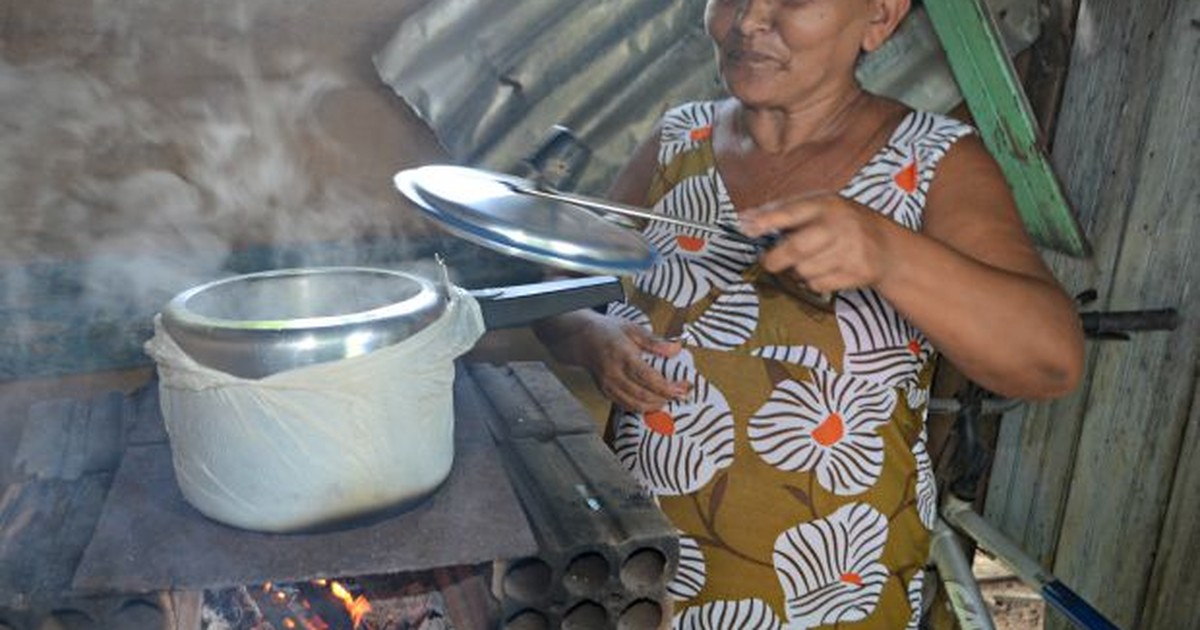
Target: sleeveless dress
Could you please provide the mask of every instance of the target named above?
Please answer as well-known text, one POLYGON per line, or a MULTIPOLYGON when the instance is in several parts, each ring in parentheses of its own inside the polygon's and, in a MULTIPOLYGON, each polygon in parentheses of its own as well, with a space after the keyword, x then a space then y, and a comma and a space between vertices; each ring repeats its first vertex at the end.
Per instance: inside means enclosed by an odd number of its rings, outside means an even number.
MULTIPOLYGON (((664 257, 660 263, 627 283, 628 302, 609 306, 609 313, 640 324, 656 334, 682 340, 684 350, 670 360, 647 355, 651 364, 672 380, 688 380, 693 388, 688 399, 646 414, 614 410, 609 433, 616 456, 653 496, 680 531, 681 559, 670 591, 675 601, 674 627, 687 629, 862 628, 915 628, 921 601, 923 569, 936 508, 935 483, 923 427, 935 353, 927 340, 872 289, 841 291, 829 305, 805 297, 792 281, 762 271, 755 247, 728 238, 653 221, 643 231, 664 257)), ((913 111, 840 193, 913 230, 920 230, 925 198, 940 159, 957 139, 973 131, 970 127, 943 116, 913 111)), ((736 221, 736 213, 715 163, 711 139, 716 102, 681 105, 665 114, 657 169, 648 198, 657 212, 709 223, 736 221)))

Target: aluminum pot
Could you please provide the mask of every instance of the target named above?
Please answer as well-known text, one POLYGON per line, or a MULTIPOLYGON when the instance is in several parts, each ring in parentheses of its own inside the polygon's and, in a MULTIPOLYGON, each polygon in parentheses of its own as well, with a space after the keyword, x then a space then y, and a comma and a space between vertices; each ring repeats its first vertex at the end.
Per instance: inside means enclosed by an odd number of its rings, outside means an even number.
POLYGON ((163 326, 185 352, 200 363, 242 378, 259 378, 293 368, 366 354, 407 338, 441 316, 446 307, 446 291, 428 279, 396 271, 367 268, 304 268, 263 272, 223 279, 187 290, 171 300, 161 314, 163 326))
POLYGON ((620 282, 612 277, 585 278, 467 292, 440 281, 391 270, 343 267, 281 270, 222 279, 181 293, 164 308, 156 335, 146 345, 159 370, 160 403, 170 442, 176 479, 186 500, 209 518, 244 529, 285 533, 332 527, 386 513, 431 494, 450 475, 454 454, 453 360, 472 345, 485 329, 521 324, 552 314, 621 299, 620 282))
MULTIPOLYGON (((185 352, 200 363, 242 378, 259 378, 290 369, 363 355, 406 339, 439 318, 446 310, 449 282, 394 270, 359 267, 319 267, 267 271, 222 279, 186 290, 172 299, 162 311, 162 325, 185 352)), ((546 316, 623 299, 619 281, 615 277, 600 276, 470 291, 480 304, 486 328, 493 329, 526 324, 546 316)))

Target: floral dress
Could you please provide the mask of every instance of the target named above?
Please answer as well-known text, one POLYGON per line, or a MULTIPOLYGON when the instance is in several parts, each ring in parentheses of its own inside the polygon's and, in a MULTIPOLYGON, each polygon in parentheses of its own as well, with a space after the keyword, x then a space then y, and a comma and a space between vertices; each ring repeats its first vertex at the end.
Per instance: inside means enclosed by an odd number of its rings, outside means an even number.
MULTIPOLYGON (((615 411, 610 429, 616 456, 656 498, 681 533, 681 559, 670 590, 676 601, 675 628, 915 628, 937 492, 923 429, 934 353, 928 341, 872 289, 841 291, 830 304, 804 298, 793 282, 762 271, 755 248, 736 240, 653 221, 644 232, 664 260, 629 283, 627 303, 611 305, 608 312, 641 325, 659 335, 682 339, 683 351, 671 358, 646 357, 666 377, 692 383, 690 398, 646 414, 615 411)), ((920 229, 925 198, 938 163, 953 142, 972 131, 968 126, 938 115, 913 111, 840 193, 914 230, 920 229)), ((715 163, 711 139, 716 103, 702 102, 677 107, 665 114, 656 174, 649 195, 657 212, 710 223, 735 221, 735 211, 715 163)))

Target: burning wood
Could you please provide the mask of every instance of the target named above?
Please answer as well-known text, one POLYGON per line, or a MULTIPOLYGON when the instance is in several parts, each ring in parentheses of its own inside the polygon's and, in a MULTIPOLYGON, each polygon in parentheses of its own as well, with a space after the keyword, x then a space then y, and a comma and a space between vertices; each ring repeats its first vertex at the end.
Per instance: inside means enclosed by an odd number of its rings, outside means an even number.
POLYGON ((372 610, 371 605, 365 597, 361 595, 354 597, 340 582, 334 581, 329 583, 329 587, 332 594, 338 598, 342 602, 351 618, 353 628, 357 629, 362 621, 364 615, 372 610))
POLYGON ((367 580, 319 580, 290 584, 267 583, 258 588, 239 588, 206 593, 203 630, 454 630, 446 611, 446 603, 440 591, 414 592, 411 586, 398 593, 389 593, 386 583, 377 584, 379 593, 368 598, 364 591, 368 590, 367 580))

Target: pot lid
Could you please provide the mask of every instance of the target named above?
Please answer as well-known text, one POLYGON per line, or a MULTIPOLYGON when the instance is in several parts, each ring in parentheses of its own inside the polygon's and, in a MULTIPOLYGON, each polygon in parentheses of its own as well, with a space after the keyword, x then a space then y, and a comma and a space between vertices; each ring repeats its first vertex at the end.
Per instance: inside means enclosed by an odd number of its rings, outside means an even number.
POLYGON ((429 165, 401 171, 395 175, 394 184, 400 192, 450 232, 477 244, 506 254, 569 270, 587 273, 629 275, 647 269, 658 260, 658 253, 637 231, 620 226, 581 206, 559 200, 519 192, 538 189, 533 182, 518 177, 473 168, 449 165, 429 165))

